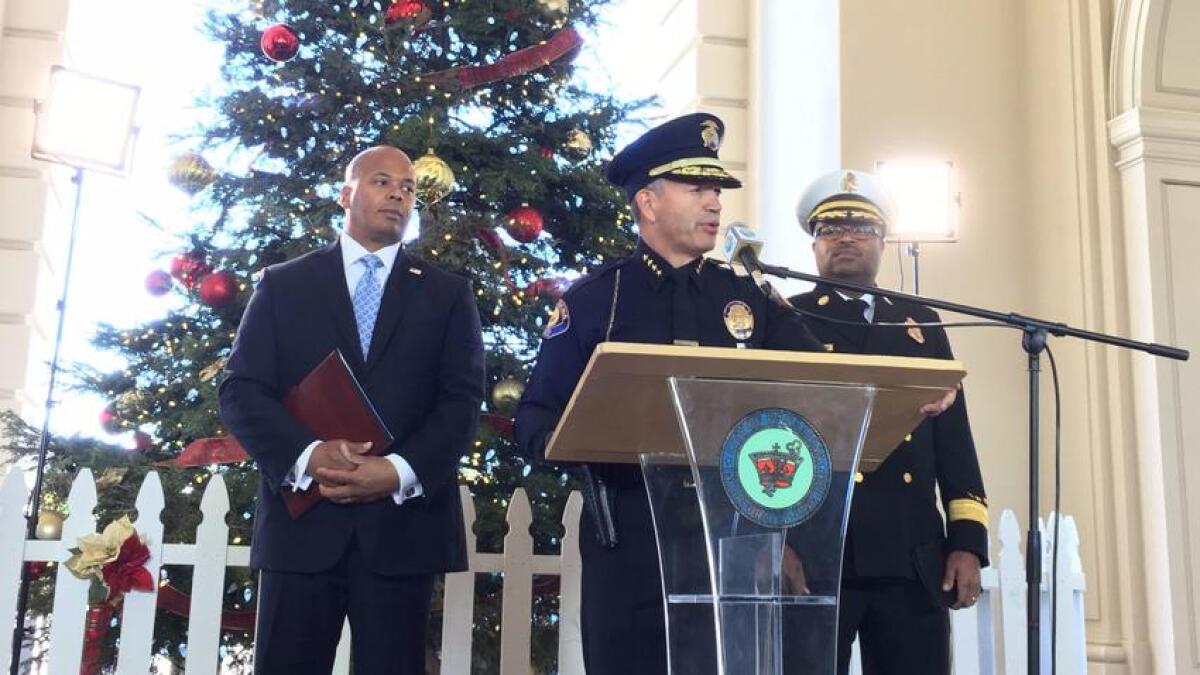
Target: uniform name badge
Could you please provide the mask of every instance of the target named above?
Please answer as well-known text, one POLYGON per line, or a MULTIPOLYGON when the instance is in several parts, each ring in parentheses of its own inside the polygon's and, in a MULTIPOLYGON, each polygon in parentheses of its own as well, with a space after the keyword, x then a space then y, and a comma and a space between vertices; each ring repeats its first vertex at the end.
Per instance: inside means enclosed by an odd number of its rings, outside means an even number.
POLYGON ((745 302, 738 300, 733 300, 726 305, 723 312, 723 317, 726 328, 732 337, 739 342, 748 340, 752 336, 754 327, 754 316, 752 310, 745 302))

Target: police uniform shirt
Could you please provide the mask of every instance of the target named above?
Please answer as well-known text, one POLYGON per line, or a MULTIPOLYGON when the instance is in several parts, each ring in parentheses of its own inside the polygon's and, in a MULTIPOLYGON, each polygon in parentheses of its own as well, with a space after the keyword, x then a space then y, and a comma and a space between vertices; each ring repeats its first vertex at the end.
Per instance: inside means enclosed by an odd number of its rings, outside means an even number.
POLYGON ((575 283, 563 296, 546 327, 538 360, 519 407, 515 432, 520 445, 537 460, 543 459, 545 444, 556 425, 596 345, 604 341, 662 344, 693 341, 703 346, 816 351, 823 348, 799 317, 766 298, 749 278, 738 277, 723 263, 702 257, 676 270, 643 242, 632 255, 604 265, 575 283), (678 312, 676 298, 685 298, 689 306, 678 312), (687 285, 686 294, 680 294, 680 284, 687 285))

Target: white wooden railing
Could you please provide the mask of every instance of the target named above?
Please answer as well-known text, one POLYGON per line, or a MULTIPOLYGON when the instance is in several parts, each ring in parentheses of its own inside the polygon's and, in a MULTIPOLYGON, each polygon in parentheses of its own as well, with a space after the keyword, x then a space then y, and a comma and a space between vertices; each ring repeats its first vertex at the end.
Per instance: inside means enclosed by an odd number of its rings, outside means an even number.
MULTIPOLYGON (((475 553, 475 537, 469 524, 466 529, 471 571, 447 575, 445 582, 441 674, 468 675, 471 661, 470 648, 474 602, 474 573, 503 574, 501 657, 499 668, 502 675, 529 674, 533 575, 560 575, 559 674, 583 675, 579 622, 580 568, 576 527, 582 502, 577 493, 570 495, 562 519, 565 529, 561 555, 535 555, 529 528, 533 517, 525 491, 517 490, 510 499, 503 553, 475 553)), ((229 498, 221 475, 211 478, 201 500, 202 519, 194 544, 163 544, 160 518, 165 501, 158 475, 150 472, 138 493, 136 529, 150 544, 149 568, 156 579, 161 565, 186 565, 194 568, 185 667, 190 674, 215 673, 221 666, 218 648, 225 568, 249 566, 249 548, 227 544, 229 498)), ((1003 511, 998 534, 1001 549, 992 561, 999 566, 983 570, 983 592, 976 607, 952 613, 955 675, 998 673, 998 652, 1003 650, 1005 663, 1022 665, 1008 673, 1022 672, 1025 659, 1025 582, 1020 529, 1011 511, 1003 511)), ((78 537, 98 530, 93 511, 98 500, 91 472, 85 468, 77 476, 67 501, 69 512, 60 541, 25 540, 22 511, 28 497, 22 476, 12 471, 0 488, 0 618, 0 665, 7 666, 12 634, 7 625, 16 608, 19 572, 23 561, 64 561, 78 537)), ((1073 519, 1065 516, 1060 524, 1062 545, 1059 553, 1058 672, 1065 675, 1085 673, 1084 580, 1078 552, 1079 542, 1073 519)), ((80 671, 88 582, 77 579, 64 567, 57 564, 48 654, 38 670, 53 675, 77 675, 80 671)), ((156 593, 129 593, 123 607, 117 674, 142 675, 152 671, 151 642, 155 617, 156 593)), ((1042 581, 1043 656, 1049 660, 1049 554, 1053 530, 1044 528, 1046 572, 1042 581)), ((349 673, 348 627, 340 647, 334 673, 349 673)), ((471 495, 462 487, 464 523, 475 523, 475 513, 471 495)))

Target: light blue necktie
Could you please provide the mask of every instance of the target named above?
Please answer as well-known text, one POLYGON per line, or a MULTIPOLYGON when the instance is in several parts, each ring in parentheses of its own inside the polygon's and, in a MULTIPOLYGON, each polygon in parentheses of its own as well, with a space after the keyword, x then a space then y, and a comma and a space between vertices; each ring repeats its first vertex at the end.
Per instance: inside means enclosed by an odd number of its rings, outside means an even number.
POLYGON ((376 270, 383 267, 383 262, 373 254, 367 254, 358 259, 355 263, 360 263, 366 268, 356 287, 352 299, 361 347, 364 361, 368 356, 372 335, 379 309, 382 295, 381 286, 375 274, 376 270))

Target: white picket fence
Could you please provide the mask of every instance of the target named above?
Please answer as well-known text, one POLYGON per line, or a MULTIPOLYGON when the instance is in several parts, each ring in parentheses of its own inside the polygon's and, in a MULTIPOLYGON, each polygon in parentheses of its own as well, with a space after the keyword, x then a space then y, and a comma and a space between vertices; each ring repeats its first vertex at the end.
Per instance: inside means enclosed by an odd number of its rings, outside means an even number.
MULTIPOLYGON (((535 555, 529 528, 533 517, 525 491, 517 490, 510 500, 503 554, 475 553, 475 538, 470 526, 466 528, 471 571, 447 575, 445 583, 441 674, 464 675, 470 672, 475 573, 503 573, 501 675, 529 675, 533 575, 560 575, 559 674, 583 675, 579 619, 580 575, 576 525, 582 504, 578 493, 570 495, 563 516, 562 555, 535 555)), ((208 482, 201 503, 202 518, 194 544, 163 544, 160 515, 165 502, 158 475, 149 473, 138 495, 136 528, 151 546, 148 567, 157 579, 161 565, 189 565, 194 567, 185 669, 191 673, 215 673, 220 666, 218 645, 226 567, 246 567, 250 560, 247 546, 227 545, 229 500, 223 479, 218 474, 208 482)), ((1011 511, 1005 511, 1000 520, 998 567, 983 570, 983 592, 975 608, 953 612, 955 675, 999 673, 998 653, 1002 652, 1009 673, 1023 673, 1025 660, 1025 582, 1020 530, 1011 511)), ((0 609, 0 616, 12 617, 17 603, 17 583, 23 561, 64 561, 78 537, 98 530, 93 511, 97 503, 96 487, 89 469, 78 474, 68 499, 69 512, 60 541, 25 540, 22 510, 28 496, 20 472, 11 472, 0 488, 0 581, 0 609)), ((1073 519, 1065 516, 1061 524, 1058 585, 1058 673, 1079 675, 1086 671, 1083 598, 1084 580, 1078 552, 1079 542, 1073 519)), ((47 658, 43 670, 51 675, 77 675, 80 669, 88 582, 77 579, 63 566, 55 565, 56 582, 47 658)), ((124 600, 117 674, 142 675, 151 671, 151 646, 157 593, 132 592, 124 600)), ((1049 664, 1049 566, 1052 529, 1046 527, 1042 603, 1042 653, 1049 664)), ((6 620, 0 623, 0 665, 7 666, 12 634, 6 620)), ((341 643, 334 673, 349 673, 348 627, 341 643)), ((474 504, 466 487, 462 489, 465 524, 475 522, 474 504)))

